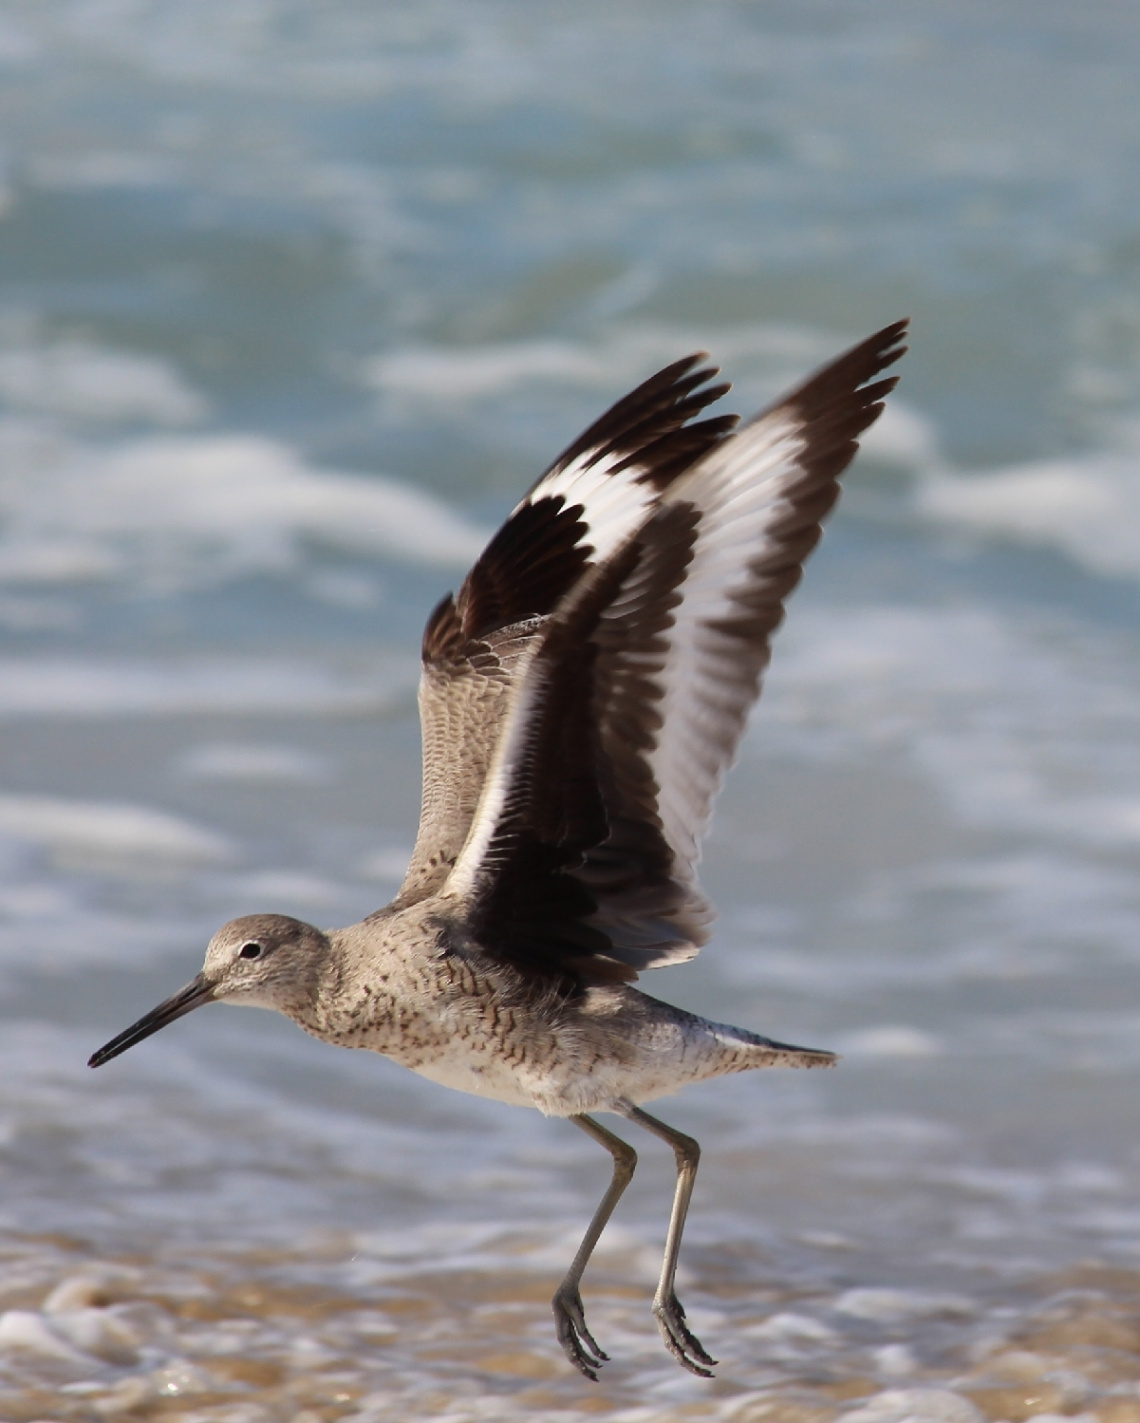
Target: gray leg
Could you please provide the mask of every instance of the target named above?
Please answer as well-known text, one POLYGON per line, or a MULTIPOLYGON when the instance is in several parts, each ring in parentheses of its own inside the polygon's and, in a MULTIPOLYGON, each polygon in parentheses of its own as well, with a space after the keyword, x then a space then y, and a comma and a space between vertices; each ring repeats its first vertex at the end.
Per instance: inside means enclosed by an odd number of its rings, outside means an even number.
POLYGON ((593 1217, 570 1267, 552 1301, 559 1341, 571 1362, 588 1378, 597 1381, 596 1369, 609 1359, 592 1337, 586 1325, 579 1287, 583 1273, 593 1251, 620 1198, 633 1176, 638 1157, 632 1147, 588 1116, 576 1115, 568 1119, 611 1152, 614 1163, 611 1181, 593 1217))
POLYGON ((673 1147, 677 1166, 677 1181, 660 1278, 653 1304, 653 1312, 666 1347, 684 1368, 700 1376, 712 1377, 709 1367, 718 1362, 710 1357, 685 1323, 685 1313, 675 1293, 675 1279, 680 1244, 700 1157, 700 1149, 697 1142, 631 1104, 620 1108, 622 1115, 666 1141, 673 1147))

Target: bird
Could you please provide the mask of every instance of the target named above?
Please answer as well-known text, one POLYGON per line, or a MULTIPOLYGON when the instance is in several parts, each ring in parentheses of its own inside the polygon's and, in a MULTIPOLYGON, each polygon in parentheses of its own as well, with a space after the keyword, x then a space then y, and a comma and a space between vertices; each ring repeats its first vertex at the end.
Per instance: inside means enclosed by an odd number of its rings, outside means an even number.
POLYGON ((423 769, 421 820, 409 867, 395 900, 352 926, 325 931, 276 912, 244 915, 217 931, 196 978, 93 1054, 96 1068, 202 1005, 219 1002, 274 1009, 329 1044, 378 1052, 442 1085, 569 1120, 611 1154, 612 1177, 552 1302, 558 1339, 569 1361, 590 1380, 608 1359, 587 1326, 580 1285, 587 1263, 636 1167, 635 1149, 592 1114, 611 1113, 667 1142, 675 1154, 676 1184, 653 1311, 664 1345, 685 1370, 710 1378, 716 1362, 692 1332, 675 1289, 678 1256, 701 1151, 696 1141, 645 1111, 643 1105, 691 1083, 755 1068, 831 1066, 836 1056, 705 1019, 645 994, 633 984, 645 970, 690 961, 709 937, 714 911, 698 880, 701 839, 759 690, 775 632, 863 432, 876 420, 898 377, 882 374, 904 354, 905 319, 855 345, 744 425, 733 415, 698 416, 730 389, 702 351, 667 366, 612 406, 545 471, 492 537, 457 591, 441 600, 425 624, 419 692, 423 769))

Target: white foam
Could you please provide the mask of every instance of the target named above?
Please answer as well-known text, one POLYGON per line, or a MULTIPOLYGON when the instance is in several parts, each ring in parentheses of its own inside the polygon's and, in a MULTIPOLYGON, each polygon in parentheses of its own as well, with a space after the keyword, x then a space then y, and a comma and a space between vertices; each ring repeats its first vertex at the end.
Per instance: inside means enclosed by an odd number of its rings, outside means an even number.
POLYGON ((9 1310, 0 1315, 0 1351, 89 1365, 92 1359, 54 1330, 48 1320, 38 1312, 27 1310, 9 1310))
POLYGON ((915 1028, 902 1025, 883 1025, 854 1032, 841 1039, 838 1049, 843 1056, 898 1057, 916 1058, 938 1056, 944 1051, 942 1044, 932 1035, 915 1028))
POLYGON ((820 1117, 815 1120, 800 1120, 788 1124, 778 1133, 791 1141, 842 1150, 854 1147, 875 1149, 881 1152, 918 1151, 955 1145, 961 1141, 959 1131, 944 1122, 902 1115, 865 1115, 841 1119, 820 1117))
POLYGON ((0 717, 52 716, 61 717, 99 717, 129 715, 262 714, 316 714, 374 710, 387 706, 402 690, 414 686, 418 668, 413 661, 376 658, 366 670, 339 669, 294 659, 235 657, 140 661, 100 661, 77 658, 0 658, 0 717))
POLYGON ((983 1416, 976 1406, 966 1398, 949 1390, 929 1388, 887 1390, 877 1395, 858 1407, 842 1415, 843 1423, 983 1423, 983 1416))
POLYGON ((798 609, 781 640, 753 738, 762 734, 769 749, 811 758, 860 759, 877 752, 905 757, 904 764, 937 786, 945 806, 965 823, 1010 828, 1091 845, 1134 846, 1140 833, 1140 767, 1131 753, 1140 729, 1140 681, 1131 640, 1102 633, 1094 641, 1086 631, 1065 623, 1001 615, 987 608, 851 606, 798 609))
POLYGON ((236 895, 269 902, 302 904, 318 906, 337 903, 345 897, 344 887, 336 882, 320 877, 303 869, 264 871, 243 877, 231 887, 236 895))
POLYGON ((47 847, 66 856, 179 861, 194 863, 220 863, 232 859, 233 849, 227 838, 167 813, 140 806, 98 801, 81 801, 42 796, 0 795, 0 833, 47 847))
POLYGON ((835 1331, 813 1317, 789 1311, 780 1311, 760 1323, 742 1328, 741 1333, 746 1336, 794 1346, 806 1344, 824 1344, 834 1342, 837 1337, 835 1331))
POLYGON ((919 1372, 920 1364, 914 1353, 907 1345, 900 1343, 892 1343, 875 1348, 871 1353, 880 1377, 900 1377, 919 1372))
POLYGON ((113 577, 134 578, 161 589, 259 572, 281 572, 296 568, 311 545, 443 567, 464 566, 481 550, 486 535, 434 496, 388 479, 313 470, 285 443, 256 435, 162 436, 97 446, 70 440, 33 421, 11 419, 0 424, 0 514, 5 522, 0 544, 0 579, 15 583, 62 583, 113 577))
POLYGON ((939 466, 940 459, 937 435, 933 423, 893 393, 875 423, 858 438, 862 453, 879 461, 897 464, 915 470, 924 470, 939 466))
POLYGON ((943 1316, 970 1316, 976 1308, 971 1301, 961 1296, 946 1294, 931 1294, 921 1291, 905 1289, 863 1287, 846 1290, 832 1305, 836 1312, 882 1323, 891 1323, 910 1319, 943 1316))
POLYGON ((415 347, 376 357, 367 362, 363 372, 366 383, 382 393, 400 399, 436 403, 470 402, 534 381, 554 380, 563 383, 597 384, 602 372, 605 359, 584 347, 567 341, 545 340, 485 345, 468 349, 415 347))
POLYGON ((1093 573, 1140 578, 1140 423, 1122 423, 1111 428, 1109 449, 1077 457, 1031 462, 965 474, 931 462, 916 490, 917 507, 923 514, 974 532, 1057 549, 1093 573))
POLYGON ((191 748, 178 758, 176 769, 178 773, 192 779, 261 783, 322 784, 330 780, 330 769, 327 761, 295 747, 263 743, 246 743, 210 742, 191 748))
POLYGON ((205 399, 186 384, 169 361, 121 351, 74 339, 52 342, 37 340, 35 331, 15 333, 17 339, 4 341, 0 331, 0 397, 14 408, 49 412, 69 417, 103 422, 142 421, 175 426, 189 424, 205 419, 208 409, 205 399))
MULTIPOLYGON (((712 341, 707 328, 627 323, 599 329, 593 340, 544 339, 465 346, 414 346, 376 356, 363 365, 363 380, 384 397, 390 409, 415 412, 424 406, 436 415, 462 407, 465 419, 471 415, 466 406, 546 383, 589 390, 611 401, 666 364, 711 345, 710 360, 724 367, 726 376, 739 382, 744 401, 738 401, 745 416, 855 341, 859 333, 829 333, 797 326, 766 324, 718 328, 712 341)), ((892 416, 892 430, 883 441, 884 447, 910 448, 917 441, 925 451, 931 437, 918 416, 892 416)))
POLYGON ((137 1331, 114 1311, 96 1307, 81 1307, 64 1310, 58 1309, 50 1315, 50 1328, 84 1353, 118 1367, 130 1366, 138 1363, 140 1339, 137 1331))

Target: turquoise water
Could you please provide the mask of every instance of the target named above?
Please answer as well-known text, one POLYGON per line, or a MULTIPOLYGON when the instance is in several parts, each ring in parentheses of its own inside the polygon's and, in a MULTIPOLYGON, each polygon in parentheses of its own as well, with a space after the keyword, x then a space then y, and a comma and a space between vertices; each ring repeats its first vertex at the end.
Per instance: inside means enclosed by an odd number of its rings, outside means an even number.
POLYGON ((1109 3, 541 3, 39 0, 0 10, 0 1311, 0 1418, 13 1420, 165 1417, 247 1423, 324 1419, 578 1417, 974 1422, 1093 1412, 1106 1423, 1140 1420, 1140 1157, 1140 103, 1140 17, 1109 3), (417 654, 422 619, 535 473, 609 402, 667 360, 707 347, 736 384, 728 406, 748 413, 836 350, 904 314, 914 323, 900 391, 868 442, 779 640, 766 691, 708 846, 705 879, 723 911, 717 938, 694 965, 654 975, 648 991, 760 1031, 844 1053, 837 1073, 760 1075, 694 1088, 661 1110, 706 1148, 685 1257, 684 1298, 705 1342, 726 1361, 714 1386, 684 1376, 660 1350, 647 1308, 667 1211, 671 1165, 653 1144, 587 1286, 592 1321, 616 1361, 593 1393, 563 1365, 545 1304, 605 1179, 596 1148, 562 1124, 443 1091, 378 1059, 326 1049, 269 1015, 211 1009, 92 1075, 88 1053, 196 972, 207 937, 226 917, 263 908, 344 924, 391 897, 410 849, 418 805, 417 654))

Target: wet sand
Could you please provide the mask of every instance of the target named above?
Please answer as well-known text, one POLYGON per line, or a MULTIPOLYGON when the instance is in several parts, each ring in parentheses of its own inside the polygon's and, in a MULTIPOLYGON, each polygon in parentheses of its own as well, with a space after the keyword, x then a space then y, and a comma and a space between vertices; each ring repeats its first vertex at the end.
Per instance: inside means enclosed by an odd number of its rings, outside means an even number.
POLYGON ((663 1354, 649 1315, 645 1262, 627 1241, 605 1252, 586 1296, 591 1324, 614 1358, 597 1386, 571 1372, 554 1341, 547 1303, 555 1278, 540 1243, 503 1230, 483 1244, 501 1253, 501 1269, 430 1269, 369 1256, 368 1241, 330 1235, 302 1250, 93 1259, 81 1240, 35 1238, 7 1244, 0 1281, 0 1415, 9 1423, 106 1419, 233 1423, 315 1423, 342 1419, 589 1420, 717 1419, 732 1423, 831 1423, 895 1423, 908 1417, 948 1423, 1092 1416, 1104 1423, 1140 1421, 1140 1273, 1094 1262, 1024 1280, 984 1299, 885 1288, 799 1289, 777 1278, 723 1268, 715 1248, 692 1251, 685 1285, 691 1320, 723 1360, 712 1383, 688 1378, 663 1354))

